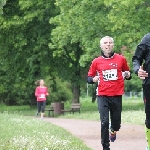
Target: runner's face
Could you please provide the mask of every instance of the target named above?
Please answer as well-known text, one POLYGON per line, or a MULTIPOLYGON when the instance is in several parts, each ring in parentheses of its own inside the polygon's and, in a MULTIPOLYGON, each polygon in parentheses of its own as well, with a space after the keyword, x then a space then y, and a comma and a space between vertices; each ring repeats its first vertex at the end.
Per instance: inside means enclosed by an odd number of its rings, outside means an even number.
POLYGON ((110 54, 112 51, 114 47, 114 44, 111 38, 107 37, 103 39, 100 46, 102 50, 104 53, 105 54, 110 54))
POLYGON ((40 85, 44 86, 42 85, 44 85, 44 80, 40 80, 40 85))

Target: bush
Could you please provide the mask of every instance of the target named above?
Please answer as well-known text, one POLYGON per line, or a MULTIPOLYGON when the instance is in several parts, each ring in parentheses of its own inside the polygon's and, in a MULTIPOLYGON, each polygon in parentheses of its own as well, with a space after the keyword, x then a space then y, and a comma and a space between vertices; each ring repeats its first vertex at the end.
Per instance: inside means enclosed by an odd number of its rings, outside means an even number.
POLYGON ((54 82, 52 83, 48 82, 50 83, 48 83, 50 88, 49 89, 50 96, 48 98, 48 103, 49 101, 52 102, 58 102, 71 101, 72 99, 72 95, 71 86, 68 82, 64 81, 61 81, 58 77, 55 81, 55 84, 54 82))

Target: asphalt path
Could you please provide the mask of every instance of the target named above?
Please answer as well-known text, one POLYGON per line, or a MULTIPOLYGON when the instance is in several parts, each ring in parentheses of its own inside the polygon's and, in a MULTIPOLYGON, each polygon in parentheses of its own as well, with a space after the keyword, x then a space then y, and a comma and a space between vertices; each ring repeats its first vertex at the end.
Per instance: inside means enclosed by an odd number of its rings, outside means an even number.
MULTIPOLYGON (((43 121, 46 121, 61 127, 65 129, 70 132, 70 133, 83 141, 87 146, 93 150, 103 150, 101 145, 100 138, 100 121, 90 121, 78 119, 69 119, 55 118, 51 118, 45 117, 43 121)), ((110 149, 113 150, 145 150, 147 145, 145 137, 144 125, 140 125, 126 124, 122 124, 119 132, 117 132, 117 138, 115 142, 111 142, 110 145, 110 149)))

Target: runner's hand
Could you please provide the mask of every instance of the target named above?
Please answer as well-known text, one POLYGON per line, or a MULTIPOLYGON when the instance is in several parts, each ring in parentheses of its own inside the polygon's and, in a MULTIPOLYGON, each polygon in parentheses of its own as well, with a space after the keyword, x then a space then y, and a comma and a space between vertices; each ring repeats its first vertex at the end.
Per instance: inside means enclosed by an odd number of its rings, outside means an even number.
POLYGON ((99 78, 99 76, 95 76, 93 79, 93 82, 98 82, 99 78))
POLYGON ((130 76, 130 72, 129 71, 125 71, 124 74, 124 76, 127 80, 130 76))
POLYGON ((140 79, 144 80, 146 76, 147 77, 148 77, 148 73, 145 73, 147 72, 143 70, 143 66, 140 66, 140 69, 138 71, 138 75, 140 78, 140 79))

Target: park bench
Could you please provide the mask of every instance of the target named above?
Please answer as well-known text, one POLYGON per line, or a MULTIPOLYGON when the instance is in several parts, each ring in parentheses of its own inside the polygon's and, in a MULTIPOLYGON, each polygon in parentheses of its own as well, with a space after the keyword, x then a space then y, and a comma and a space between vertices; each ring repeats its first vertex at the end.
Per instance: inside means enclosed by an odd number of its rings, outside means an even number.
POLYGON ((49 108, 45 108, 45 111, 48 111, 48 115, 50 118, 51 114, 52 113, 53 118, 54 116, 54 103, 51 103, 50 107, 49 108))
POLYGON ((72 103, 71 108, 67 110, 68 109, 64 110, 61 110, 62 114, 66 113, 64 112, 69 112, 74 114, 74 112, 79 112, 80 114, 80 108, 81 104, 79 103, 72 103))
POLYGON ((71 110, 72 113, 77 112, 81 113, 80 112, 80 108, 81 104, 79 103, 72 103, 71 109, 72 111, 71 110))

